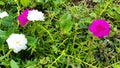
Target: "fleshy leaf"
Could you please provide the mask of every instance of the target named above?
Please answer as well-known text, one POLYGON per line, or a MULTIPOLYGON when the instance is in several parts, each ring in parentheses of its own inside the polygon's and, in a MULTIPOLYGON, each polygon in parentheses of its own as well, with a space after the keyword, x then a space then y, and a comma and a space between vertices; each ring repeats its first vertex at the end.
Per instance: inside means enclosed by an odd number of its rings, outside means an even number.
POLYGON ((70 13, 66 13, 61 17, 60 21, 62 22, 60 24, 61 30, 63 33, 67 33, 72 29, 73 23, 71 20, 71 14, 70 13))

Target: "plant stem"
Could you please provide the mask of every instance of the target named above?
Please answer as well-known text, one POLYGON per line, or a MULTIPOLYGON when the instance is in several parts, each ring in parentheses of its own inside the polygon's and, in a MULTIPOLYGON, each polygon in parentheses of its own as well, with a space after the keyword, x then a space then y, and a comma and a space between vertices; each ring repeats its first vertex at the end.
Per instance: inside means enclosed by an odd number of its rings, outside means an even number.
POLYGON ((44 27, 41 25, 37 25, 40 27, 48 33, 52 41, 54 41, 53 37, 49 31, 44 27))
POLYGON ((48 67, 48 68, 52 68, 50 67, 58 60, 65 54, 65 52, 64 54, 65 50, 63 50, 60 56, 53 61, 48 67))
POLYGON ((9 55, 13 50, 14 49, 10 49, 7 53, 8 54, 3 55, 5 56, 0 57, 0 62, 5 58, 8 56, 9 56, 9 55))
MULTIPOLYGON (((18 6, 17 9, 18 9, 17 14, 19 17, 20 13, 20 6, 18 0, 14 0, 14 1, 17 5, 18 6)), ((18 27, 19 25, 19 21, 17 19, 18 27)))
POLYGON ((5 56, 6 57, 14 50, 12 49, 10 49, 5 56))

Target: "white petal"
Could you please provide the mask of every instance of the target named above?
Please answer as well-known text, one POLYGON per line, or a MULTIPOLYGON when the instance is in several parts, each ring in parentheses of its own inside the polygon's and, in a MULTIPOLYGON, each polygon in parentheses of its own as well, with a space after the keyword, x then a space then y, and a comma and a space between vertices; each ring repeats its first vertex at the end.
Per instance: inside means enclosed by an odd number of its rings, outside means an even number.
POLYGON ((5 10, 4 12, 0 13, 0 18, 4 18, 4 17, 8 16, 8 14, 5 10))
POLYGON ((38 11, 39 10, 31 10, 27 12, 29 13, 28 14, 27 19, 30 21, 40 21, 38 20, 43 21, 44 21, 44 14, 43 13, 38 11))

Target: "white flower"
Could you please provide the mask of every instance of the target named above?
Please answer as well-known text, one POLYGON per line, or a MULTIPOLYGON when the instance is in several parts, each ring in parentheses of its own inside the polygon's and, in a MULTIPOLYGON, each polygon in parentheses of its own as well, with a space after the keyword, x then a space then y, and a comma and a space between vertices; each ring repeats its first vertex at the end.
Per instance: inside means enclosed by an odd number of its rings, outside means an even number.
POLYGON ((13 49, 14 52, 17 53, 22 50, 24 50, 28 47, 26 46, 27 42, 27 38, 26 40, 25 35, 21 34, 11 34, 7 40, 5 41, 8 43, 9 49, 13 49))
POLYGON ((8 14, 5 10, 4 12, 0 13, 0 18, 4 18, 4 17, 8 16, 8 14))
POLYGON ((38 20, 43 21, 44 21, 44 14, 43 13, 38 11, 39 10, 31 10, 27 12, 29 13, 28 14, 27 19, 30 21, 40 21, 38 20))

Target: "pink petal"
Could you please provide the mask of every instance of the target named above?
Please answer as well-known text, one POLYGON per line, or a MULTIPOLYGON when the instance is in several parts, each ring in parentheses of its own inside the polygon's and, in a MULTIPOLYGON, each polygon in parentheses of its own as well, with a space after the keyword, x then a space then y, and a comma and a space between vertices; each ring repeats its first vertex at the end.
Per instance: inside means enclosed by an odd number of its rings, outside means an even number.
POLYGON ((20 23, 20 26, 23 26, 28 23, 28 18, 27 20, 28 12, 30 10, 26 9, 21 13, 22 14, 18 16, 18 19, 20 23))

